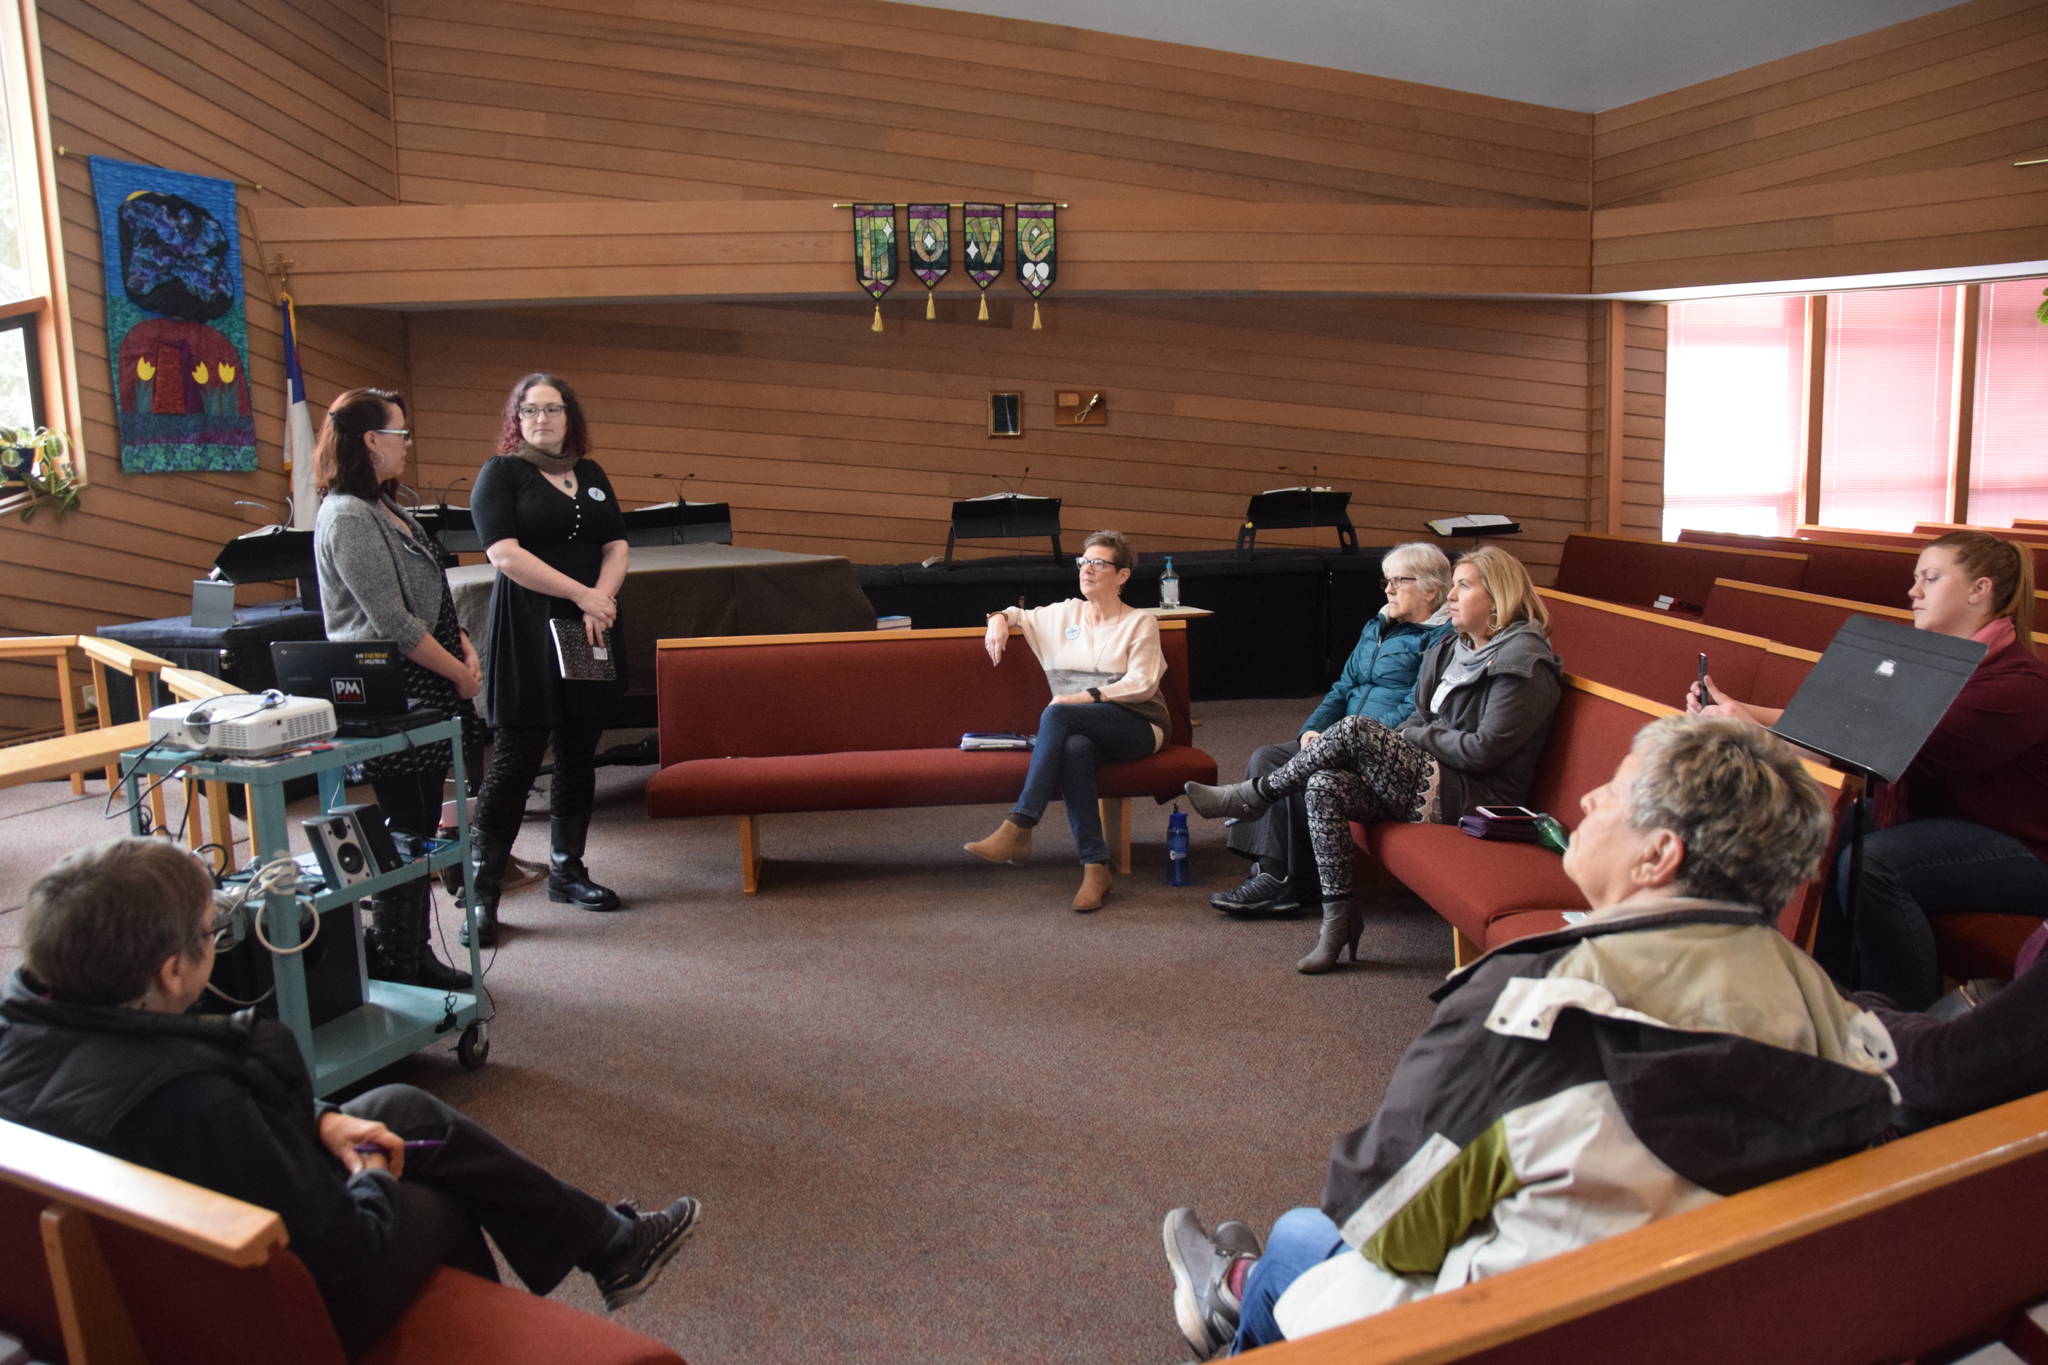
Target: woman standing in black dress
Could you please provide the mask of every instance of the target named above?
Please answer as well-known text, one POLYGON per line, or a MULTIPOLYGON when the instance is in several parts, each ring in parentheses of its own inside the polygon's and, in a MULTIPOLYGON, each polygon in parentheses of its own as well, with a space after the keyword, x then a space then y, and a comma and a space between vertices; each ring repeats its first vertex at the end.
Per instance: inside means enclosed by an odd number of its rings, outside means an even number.
POLYGON ((489 610, 486 689, 497 746, 476 803, 473 827, 476 867, 472 883, 481 945, 496 943, 499 892, 529 790, 552 741, 550 900, 602 911, 619 908, 617 893, 592 881, 582 861, 594 799, 594 755, 601 732, 617 712, 624 679, 600 682, 564 679, 550 621, 574 622, 593 647, 617 643, 617 597, 629 556, 622 515, 603 468, 587 457, 589 438, 584 414, 571 387, 557 376, 537 372, 523 377, 510 392, 497 454, 483 465, 475 484, 470 508, 487 557, 497 571, 489 610))

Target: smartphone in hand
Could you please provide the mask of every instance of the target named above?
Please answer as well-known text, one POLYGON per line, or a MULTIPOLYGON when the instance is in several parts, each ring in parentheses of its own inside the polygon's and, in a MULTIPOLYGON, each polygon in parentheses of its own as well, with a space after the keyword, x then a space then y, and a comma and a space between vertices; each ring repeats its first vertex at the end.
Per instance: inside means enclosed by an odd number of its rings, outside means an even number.
POLYGON ((1704 708, 1713 704, 1712 697, 1707 685, 1708 667, 1708 655, 1701 651, 1698 655, 1698 681, 1696 687, 1696 693, 1699 704, 1704 708))

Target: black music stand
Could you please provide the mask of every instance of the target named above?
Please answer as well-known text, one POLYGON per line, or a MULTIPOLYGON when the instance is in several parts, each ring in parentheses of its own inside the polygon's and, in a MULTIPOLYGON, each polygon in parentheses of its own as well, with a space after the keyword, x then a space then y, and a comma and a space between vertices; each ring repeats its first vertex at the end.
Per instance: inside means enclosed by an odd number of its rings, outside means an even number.
POLYGON ((1355 554, 1359 551, 1356 534, 1348 515, 1349 492, 1322 487, 1298 487, 1267 491, 1251 496, 1236 541, 1236 549, 1240 556, 1250 556, 1259 530, 1334 527, 1342 554, 1355 554))
POLYGON ((1045 536, 1049 538, 1051 558, 1056 562, 1064 559, 1060 538, 1061 499, 1005 492, 954 502, 944 556, 945 564, 952 564, 956 540, 975 539, 1013 539, 1045 536))
POLYGON ((722 502, 691 502, 678 500, 634 509, 623 514, 629 544, 636 546, 655 546, 689 544, 733 544, 730 504, 722 502))
POLYGON ((1842 906, 1853 959, 1864 833, 1869 819, 1868 786, 1874 776, 1893 783, 1903 775, 1987 651, 1983 644, 1870 617, 1852 616, 1845 621, 1772 728, 1778 735, 1828 758, 1863 779, 1855 804, 1848 883, 1842 906))
POLYGON ((469 506, 441 503, 417 506, 409 510, 426 532, 441 548, 446 555, 482 553, 482 546, 475 529, 469 506))
POLYGON ((294 580, 302 603, 317 611, 319 598, 314 559, 314 532, 272 527, 240 535, 223 546, 213 563, 214 578, 232 584, 294 580))

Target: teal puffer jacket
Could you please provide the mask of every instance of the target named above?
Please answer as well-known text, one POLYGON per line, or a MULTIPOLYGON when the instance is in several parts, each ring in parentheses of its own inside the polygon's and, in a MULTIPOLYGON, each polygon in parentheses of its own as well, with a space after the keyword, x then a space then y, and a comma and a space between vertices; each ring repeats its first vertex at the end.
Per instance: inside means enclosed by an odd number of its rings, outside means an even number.
POLYGON ((1383 613, 1368 621, 1336 682, 1302 726, 1302 732, 1323 730, 1348 715, 1367 715, 1390 727, 1398 726, 1415 708, 1414 690, 1423 654, 1451 632, 1447 611, 1440 611, 1427 622, 1419 624, 1393 621, 1383 613))

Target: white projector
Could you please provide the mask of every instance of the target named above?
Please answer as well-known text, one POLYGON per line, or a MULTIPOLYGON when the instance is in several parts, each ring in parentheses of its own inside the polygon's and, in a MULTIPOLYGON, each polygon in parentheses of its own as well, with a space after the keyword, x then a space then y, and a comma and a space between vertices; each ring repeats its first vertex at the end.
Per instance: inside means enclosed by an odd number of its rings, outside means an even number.
POLYGON ((255 757, 282 752, 331 738, 337 731, 333 705, 325 699, 290 697, 274 691, 261 694, 236 694, 160 707, 149 715, 151 742, 226 757, 255 757))

